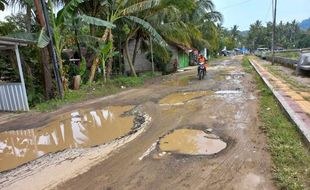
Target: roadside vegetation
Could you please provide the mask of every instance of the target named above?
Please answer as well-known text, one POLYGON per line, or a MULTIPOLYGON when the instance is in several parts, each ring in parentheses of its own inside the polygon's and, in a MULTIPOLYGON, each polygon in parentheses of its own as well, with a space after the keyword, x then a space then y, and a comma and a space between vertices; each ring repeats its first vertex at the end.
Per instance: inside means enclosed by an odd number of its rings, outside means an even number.
POLYGON ((299 90, 306 91, 310 91, 310 88, 306 85, 302 83, 295 80, 295 79, 281 71, 282 70, 277 69, 277 66, 269 65, 266 66, 266 67, 268 70, 269 71, 276 76, 277 76, 288 83, 291 87, 296 89, 299 90))
POLYGON ((137 87, 141 86, 148 80, 161 75, 162 74, 157 72, 154 74, 150 72, 142 75, 138 77, 118 77, 112 80, 109 80, 105 83, 101 81, 90 85, 85 85, 81 87, 79 91, 73 90, 69 90, 65 95, 63 99, 58 98, 52 99, 42 103, 37 104, 34 108, 35 111, 45 112, 54 111, 62 106, 83 101, 89 100, 95 98, 109 95, 117 93, 132 87, 137 87))
POLYGON ((260 92, 260 113, 261 129, 267 134, 268 140, 268 146, 271 153, 273 164, 273 175, 280 189, 299 190, 310 189, 310 151, 306 143, 303 139, 296 126, 291 122, 278 103, 271 92, 251 66, 246 56, 243 60, 242 64, 248 72, 254 73, 260 92))
POLYGON ((275 56, 277 56, 291 59, 296 60, 298 60, 300 56, 300 53, 298 52, 279 52, 275 53, 275 56))
MULTIPOLYGON (((25 0, 17 1, 1 0, 0 9, 12 9, 18 7, 23 10, 17 14, 8 16, 0 24, 0 36, 12 37, 29 41, 33 43, 25 48, 20 48, 29 103, 31 107, 40 110, 49 110, 60 106, 64 103, 74 102, 86 99, 90 96, 98 96, 113 93, 117 86, 134 86, 143 84, 144 77, 140 76, 149 71, 167 74, 174 71, 176 59, 172 56, 186 56, 186 50, 192 49, 197 50, 208 48, 209 53, 214 57, 225 44, 220 44, 220 37, 218 33, 217 23, 222 21, 222 14, 216 11, 212 0, 180 0, 176 1, 166 0, 114 0, 92 1, 80 0, 58 1, 41 1, 46 4, 53 36, 49 36, 39 0, 29 1, 25 0), (54 71, 48 46, 50 40, 54 42, 54 46, 59 70, 54 71), (57 85, 55 72, 60 75, 59 79, 61 85, 57 85), (138 54, 144 57, 141 62, 138 54), (97 89, 92 92, 88 89, 97 89)), ((14 52, 10 51, 1 51, 0 58, 0 83, 6 83, 19 81, 16 60, 11 58, 14 52)))

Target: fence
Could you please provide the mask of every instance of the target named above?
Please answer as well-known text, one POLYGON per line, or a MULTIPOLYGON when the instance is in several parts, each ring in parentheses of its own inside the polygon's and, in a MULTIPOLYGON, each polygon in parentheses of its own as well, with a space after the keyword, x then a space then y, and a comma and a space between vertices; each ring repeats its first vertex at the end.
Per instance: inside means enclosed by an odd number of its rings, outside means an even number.
POLYGON ((23 87, 22 83, 3 83, 5 84, 0 84, 0 110, 7 111, 29 111, 29 109, 26 91, 25 90, 23 87))

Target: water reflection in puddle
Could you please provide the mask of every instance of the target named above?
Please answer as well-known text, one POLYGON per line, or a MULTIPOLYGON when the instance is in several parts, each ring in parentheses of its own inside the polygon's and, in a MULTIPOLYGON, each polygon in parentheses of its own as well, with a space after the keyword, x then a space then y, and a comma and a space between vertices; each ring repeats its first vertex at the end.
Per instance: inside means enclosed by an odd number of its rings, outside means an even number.
POLYGON ((216 91, 215 94, 238 94, 243 93, 239 90, 223 90, 219 91, 216 91))
POLYGON ((227 144, 223 141, 217 136, 213 134, 208 134, 203 131, 199 130, 187 129, 178 129, 167 135, 162 138, 159 145, 161 150, 164 151, 177 153, 181 154, 196 155, 211 155, 217 153, 226 148, 227 144))
POLYGON ((197 91, 195 92, 182 92, 171 94, 167 96, 162 99, 161 99, 159 103, 162 105, 168 105, 179 104, 183 104, 188 101, 192 99, 197 98, 199 97, 214 94, 210 91, 197 91))
POLYGON ((123 113, 133 108, 133 106, 116 106, 103 109, 91 111, 81 110, 66 114, 56 119, 47 125, 41 128, 4 132, 0 133, 0 171, 3 171, 14 168, 22 164, 30 161, 50 152, 55 152, 70 148, 88 147, 106 143, 129 133, 134 123, 134 116, 120 117, 123 113))

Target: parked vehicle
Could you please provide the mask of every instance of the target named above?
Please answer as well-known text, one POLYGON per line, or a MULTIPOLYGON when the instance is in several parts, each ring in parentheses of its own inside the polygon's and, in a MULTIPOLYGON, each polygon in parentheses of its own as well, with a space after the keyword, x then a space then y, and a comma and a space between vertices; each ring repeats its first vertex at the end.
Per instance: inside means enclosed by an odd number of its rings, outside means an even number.
POLYGON ((303 55, 302 53, 296 67, 296 73, 297 75, 301 74, 302 71, 306 71, 310 72, 310 53, 304 53, 303 55))
POLYGON ((266 59, 267 55, 267 54, 269 50, 268 48, 257 48, 257 49, 254 53, 255 55, 262 58, 262 59, 266 59))

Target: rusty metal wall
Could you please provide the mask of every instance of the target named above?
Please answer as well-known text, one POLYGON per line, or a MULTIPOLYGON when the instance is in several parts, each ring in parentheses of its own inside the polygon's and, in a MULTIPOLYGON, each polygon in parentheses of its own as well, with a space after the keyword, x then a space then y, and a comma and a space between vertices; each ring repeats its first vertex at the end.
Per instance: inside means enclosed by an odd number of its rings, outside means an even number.
POLYGON ((0 111, 29 111, 28 101, 27 99, 27 95, 21 83, 3 83, 5 84, 0 84, 0 111))

